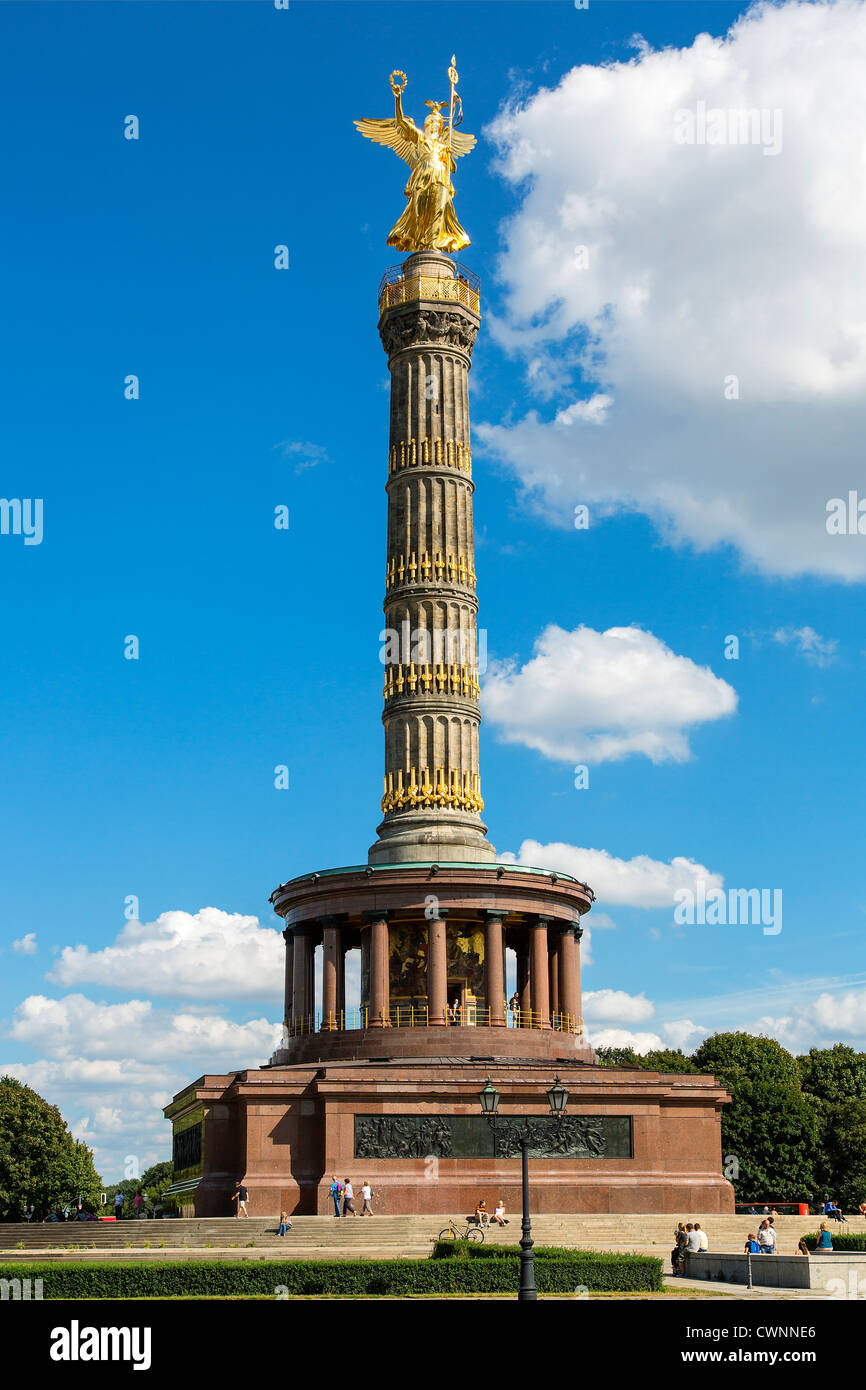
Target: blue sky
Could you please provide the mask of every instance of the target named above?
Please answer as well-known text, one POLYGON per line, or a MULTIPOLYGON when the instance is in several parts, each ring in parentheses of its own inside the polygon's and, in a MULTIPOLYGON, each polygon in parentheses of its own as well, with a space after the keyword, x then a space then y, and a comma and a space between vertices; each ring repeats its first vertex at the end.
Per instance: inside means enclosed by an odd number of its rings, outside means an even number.
POLYGON ((388 381, 376 327, 376 285, 396 256, 384 239, 402 208, 403 171, 391 153, 360 140, 352 119, 389 114, 388 73, 405 68, 410 115, 447 94, 446 63, 456 49, 467 129, 480 139, 457 173, 457 213, 473 239, 462 259, 482 277, 484 321, 471 373, 480 612, 491 659, 481 753, 485 816, 498 851, 584 871, 600 897, 583 984, 594 1038, 697 1044, 714 1027, 763 1027, 795 1049, 840 1040, 866 1046, 861 862, 866 538, 827 536, 823 502, 862 484, 863 289, 848 269, 863 262, 861 129, 854 58, 863 56, 862 4, 779 6, 717 46, 746 7, 727 3, 392 3, 143 3, 5 5, 0 10, 4 171, 3 497, 44 499, 43 543, 0 535, 3 604, 0 1063, 50 1097, 115 1176, 126 1154, 164 1157, 169 1137, 158 1106, 200 1072, 265 1061, 280 1008, 280 945, 266 899, 276 883, 309 869, 362 862, 379 821, 381 665, 388 381), (784 112, 782 150, 660 146, 652 134, 659 109, 725 101, 784 112), (672 888, 699 881, 783 891, 783 928, 673 924, 672 888), (142 924, 118 942, 131 896, 142 924), (583 280, 570 259, 578 242, 591 248, 583 280), (289 531, 272 526, 277 505, 290 507, 289 531), (289 246, 290 269, 274 269, 276 245, 289 246), (127 115, 140 117, 140 139, 123 138, 127 115), (576 764, 589 766, 589 789, 574 789, 576 764), (276 765, 289 766, 290 789, 274 788, 276 765), (139 376, 140 399, 123 398, 128 374, 139 376), (571 523, 579 503, 590 507, 588 530, 571 523), (126 636, 139 637, 139 660, 124 659, 126 636), (741 378, 735 401, 721 387, 729 372, 741 378), (725 660, 727 636, 739 637, 739 659, 725 660))

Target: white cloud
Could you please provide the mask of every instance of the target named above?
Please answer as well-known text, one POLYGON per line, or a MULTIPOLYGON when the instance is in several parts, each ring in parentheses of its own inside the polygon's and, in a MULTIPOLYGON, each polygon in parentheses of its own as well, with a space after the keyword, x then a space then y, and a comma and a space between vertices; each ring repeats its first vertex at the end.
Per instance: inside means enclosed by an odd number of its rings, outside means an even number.
POLYGON ((646 1032, 633 1032, 626 1029, 616 1028, 605 1028, 598 1030, 592 1030, 588 1036, 593 1047, 610 1047, 623 1048, 630 1047, 640 1055, 660 1048, 664 1045, 657 1034, 646 1032))
POLYGON ((794 645, 809 663, 821 667, 826 667, 836 659, 838 644, 838 640, 822 638, 810 625, 799 628, 785 628, 776 630, 773 640, 782 645, 794 645))
POLYGON ((101 1087, 115 1087, 123 1094, 143 1086, 150 1088, 168 1088, 176 1083, 178 1074, 173 1072, 167 1064, 144 1063, 134 1058, 94 1059, 78 1056, 69 1056, 59 1060, 43 1059, 28 1063, 0 1063, 0 1073, 11 1075, 36 1090, 54 1103, 61 1103, 52 1098, 52 1093, 101 1087))
POLYGON ((796 1003, 786 1015, 777 1017, 766 1015, 758 1019, 747 1031, 768 1033, 790 1049, 796 1051, 806 1050, 810 1047, 830 1046, 841 1040, 862 1048, 866 1043, 866 988, 854 988, 841 993, 824 991, 815 998, 796 1003))
MULTIPOLYGON (((687 1019, 679 1019, 661 1025, 661 1035, 648 1032, 634 1032, 624 1027, 590 1028, 590 1040, 594 1047, 629 1047, 642 1056, 648 1052, 665 1048, 681 1049, 687 1054, 693 1052, 710 1030, 687 1019)), ((628 1014, 612 1012, 610 1016, 617 1022, 639 1022, 649 1014, 640 1016, 636 1013, 630 1018, 628 1014)), ((650 1015, 653 1011, 653 1005, 644 1000, 649 1006, 650 1015)))
POLYGON ((271 1054, 280 1036, 280 1026, 262 1018, 239 1024, 214 1013, 157 1011, 149 1000, 136 999, 117 1004, 97 1003, 77 993, 56 1000, 40 995, 29 996, 16 1008, 8 1035, 51 1057, 62 1058, 84 1055, 91 1059, 134 1057, 137 1062, 165 1062, 188 1057, 207 1058, 211 1070, 227 1065, 235 1067, 261 1065, 271 1054))
POLYGON ((178 910, 166 911, 152 923, 128 922, 112 946, 92 951, 84 944, 63 948, 47 978, 67 988, 89 983, 172 998, 282 1000, 285 948, 278 931, 261 925, 257 918, 206 907, 193 914, 178 910))
POLYGON ((315 467, 320 463, 329 464, 331 461, 326 448, 315 444, 296 441, 282 441, 272 447, 280 452, 281 456, 286 459, 294 457, 298 459, 294 469, 295 474, 299 474, 308 469, 315 467))
POLYGON ((673 907, 675 891, 684 887, 696 892, 698 883, 705 882, 706 890, 723 887, 723 877, 692 860, 679 856, 668 862, 655 860, 643 854, 628 860, 615 858, 606 851, 579 847, 561 843, 541 844, 533 839, 522 842, 518 855, 506 853, 499 857, 505 861, 567 873, 590 885, 600 902, 646 908, 673 907))
POLYGON ((36 954, 38 949, 37 945, 35 932, 26 933, 21 939, 12 940, 13 951, 20 954, 29 955, 36 954))
POLYGON ((484 683, 483 704, 485 717, 498 728, 501 739, 535 749, 550 759, 590 764, 641 754, 656 763, 668 760, 684 761, 691 756, 687 731, 696 724, 733 714, 738 700, 734 689, 711 671, 674 652, 652 634, 635 626, 611 628, 601 633, 583 625, 570 632, 550 624, 535 642, 533 657, 519 669, 514 663, 499 663, 491 668, 484 683))
POLYGON ((863 131, 866 126, 866 6, 859 0, 757 5, 722 38, 701 33, 687 49, 640 47, 631 61, 573 68, 554 89, 518 98, 489 128, 499 150, 501 171, 521 201, 507 225, 500 271, 505 290, 505 315, 488 321, 507 350, 525 355, 529 391, 559 397, 544 418, 532 409, 519 421, 478 426, 475 434, 506 461, 535 501, 563 525, 570 525, 574 503, 646 513, 668 540, 706 548, 729 543, 756 567, 783 575, 812 572, 851 580, 866 577, 866 542, 862 536, 828 536, 826 502, 863 486, 859 446, 866 430, 866 181, 863 177, 863 131), (680 112, 709 109, 781 112, 781 150, 769 157, 764 144, 678 143, 680 112), (725 398, 726 379, 738 378, 738 399, 725 398))
POLYGON ((624 1023, 642 1023, 654 1015, 654 1004, 642 994, 635 996, 621 990, 602 989, 584 994, 582 1000, 582 1011, 585 1018, 597 1021, 613 1020, 624 1023))
POLYGON ((31 995, 15 1009, 8 1036, 42 1054, 36 1061, 0 1063, 0 1072, 16 1076, 60 1108, 74 1135, 93 1147, 97 1166, 104 1177, 120 1177, 128 1155, 136 1155, 141 1170, 170 1155, 171 1131, 161 1112, 175 1094, 202 1072, 225 1072, 262 1065, 273 1051, 282 1029, 263 1017, 239 1023, 194 1007, 180 1012, 155 1009, 149 1000, 135 999, 120 1004, 106 1004, 75 994, 57 1000, 31 995))
POLYGON ((694 1023, 689 1019, 680 1019, 664 1023, 661 1029, 667 1046, 674 1049, 681 1049, 687 1053, 693 1051, 708 1034, 710 1030, 703 1025, 694 1023))

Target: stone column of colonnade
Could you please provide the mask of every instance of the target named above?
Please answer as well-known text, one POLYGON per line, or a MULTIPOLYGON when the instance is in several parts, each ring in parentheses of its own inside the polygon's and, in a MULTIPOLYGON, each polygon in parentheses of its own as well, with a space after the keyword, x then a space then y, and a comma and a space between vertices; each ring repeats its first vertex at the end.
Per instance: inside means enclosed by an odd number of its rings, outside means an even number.
POLYGON ((293 978, 294 956, 294 941, 292 933, 287 927, 282 933, 285 944, 284 1004, 284 1025, 287 1029, 291 1029, 293 1009, 293 978))
POLYGON ((505 1002, 504 913, 488 910, 485 915, 485 982, 486 1004, 489 1011, 490 1027, 506 1027, 505 1002))
POLYGON ((488 862, 496 857, 482 822, 478 740, 480 727, 476 584, 468 384, 472 350, 479 324, 478 295, 456 271, 454 262, 442 253, 426 252, 409 256, 381 300, 380 335, 388 357, 391 380, 384 660, 385 777, 379 838, 370 851, 370 863, 443 861, 488 862))
POLYGON ((314 1010, 314 942, 313 927, 304 925, 293 927, 292 1011, 293 1029, 298 1030, 306 1030, 311 1027, 314 1010))
MULTIPOLYGON (((522 1017, 534 1027, 550 1028, 553 1013, 568 1017, 570 1029, 576 1030, 581 1011, 579 949, 582 927, 542 917, 528 918, 522 935, 515 944, 518 969, 518 993, 522 1017)), ((314 949, 319 931, 322 939, 322 1031, 357 1025, 345 1020, 345 944, 344 921, 340 916, 330 916, 283 931, 286 944, 284 1022, 291 1032, 307 1031, 311 1027, 315 1001, 314 949)), ((367 921, 361 934, 362 972, 369 978, 368 1027, 390 1027, 390 934, 387 914, 375 909, 365 914, 367 921)), ((505 1027, 505 912, 489 908, 482 915, 485 939, 485 1000, 491 1027, 505 1027)), ((428 922, 427 993, 429 1025, 444 1026, 447 1020, 447 951, 448 909, 439 907, 437 916, 428 922)))
POLYGON ((344 972, 342 942, 341 918, 329 916, 321 919, 323 952, 322 957, 322 1029, 328 1031, 336 1029, 340 1026, 341 994, 341 976, 344 972))
POLYGON ((284 930, 285 954, 284 1021, 289 1031, 305 1031, 311 1026, 315 1011, 315 949, 317 938, 321 933, 322 953, 322 1029, 331 1030, 344 1026, 346 946, 342 916, 327 916, 316 921, 284 930))

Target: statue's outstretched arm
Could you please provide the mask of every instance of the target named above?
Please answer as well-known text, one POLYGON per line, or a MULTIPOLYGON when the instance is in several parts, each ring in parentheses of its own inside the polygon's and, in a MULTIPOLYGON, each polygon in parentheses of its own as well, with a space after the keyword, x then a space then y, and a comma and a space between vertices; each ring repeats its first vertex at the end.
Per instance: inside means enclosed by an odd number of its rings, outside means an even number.
POLYGON ((402 136, 414 144, 419 137, 420 133, 411 118, 407 118, 403 112, 401 98, 401 91, 394 92, 395 100, 395 121, 402 136))

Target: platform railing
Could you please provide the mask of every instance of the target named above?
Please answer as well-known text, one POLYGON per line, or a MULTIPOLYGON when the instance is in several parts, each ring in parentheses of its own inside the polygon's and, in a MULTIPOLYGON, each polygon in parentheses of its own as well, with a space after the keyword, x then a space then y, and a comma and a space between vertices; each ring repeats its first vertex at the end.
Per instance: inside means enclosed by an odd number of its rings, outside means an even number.
MULTIPOLYGON (((320 1009, 308 1015, 293 1018, 285 1025, 288 1035, 293 1037, 320 1032, 338 1032, 364 1030, 376 1025, 376 1017, 368 1007, 324 1013, 320 1009)), ((583 1019, 567 1013, 554 1012, 547 1015, 548 1025, 541 1011, 514 1008, 507 1008, 499 1015, 506 1027, 539 1030, 546 1026, 555 1031, 581 1036, 584 1030, 583 1019)), ((428 1005, 393 1005, 388 1010, 382 1010, 378 1016, 379 1027, 404 1029, 432 1027, 428 1005)), ((445 1027, 494 1027, 493 1011, 489 1008, 471 1003, 464 1006, 450 1006, 446 1013, 445 1027)))
POLYGON ((404 264, 390 267, 386 270, 380 283, 378 297, 380 314, 389 308, 420 299, 450 301, 460 303, 477 315, 480 311, 480 281, 477 275, 456 261, 454 276, 404 275, 404 264))

